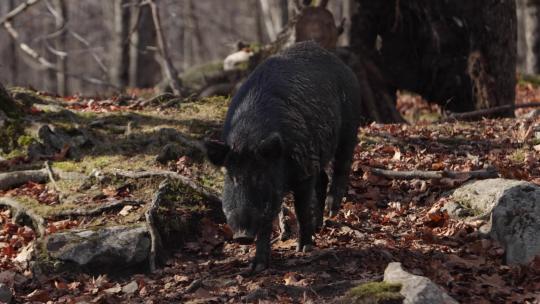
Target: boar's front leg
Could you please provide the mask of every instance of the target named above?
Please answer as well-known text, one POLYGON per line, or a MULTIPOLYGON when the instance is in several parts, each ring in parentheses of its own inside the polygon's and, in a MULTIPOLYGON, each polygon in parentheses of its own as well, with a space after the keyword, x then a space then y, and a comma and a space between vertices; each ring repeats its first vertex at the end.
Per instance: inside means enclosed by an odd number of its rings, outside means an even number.
POLYGON ((295 210, 297 217, 299 229, 299 233, 297 247, 297 251, 310 251, 313 246, 313 242, 312 238, 314 233, 315 216, 316 210, 317 200, 315 188, 317 181, 316 176, 309 179, 301 182, 300 182, 293 187, 294 200, 295 210))
POLYGON ((256 252, 255 257, 251 265, 251 273, 257 273, 262 271, 268 268, 270 260, 271 248, 271 242, 270 244, 272 230, 272 226, 267 224, 262 224, 258 231, 256 243, 256 252))

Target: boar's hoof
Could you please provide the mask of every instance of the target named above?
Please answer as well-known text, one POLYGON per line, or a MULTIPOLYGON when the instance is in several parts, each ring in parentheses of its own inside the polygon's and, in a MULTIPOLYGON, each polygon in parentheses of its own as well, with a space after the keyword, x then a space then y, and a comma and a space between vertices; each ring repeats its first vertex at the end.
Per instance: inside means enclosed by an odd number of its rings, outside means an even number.
POLYGON ((312 244, 308 244, 302 245, 304 244, 298 244, 296 250, 298 251, 296 252, 301 252, 305 253, 313 251, 313 246, 312 244))

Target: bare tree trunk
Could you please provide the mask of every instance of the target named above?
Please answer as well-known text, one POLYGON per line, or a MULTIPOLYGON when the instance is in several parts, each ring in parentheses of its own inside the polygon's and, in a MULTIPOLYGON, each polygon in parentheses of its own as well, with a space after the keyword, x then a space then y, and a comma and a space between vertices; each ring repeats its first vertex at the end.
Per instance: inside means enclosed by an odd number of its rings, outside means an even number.
POLYGON ((199 25, 199 17, 197 8, 193 0, 189 0, 192 22, 193 30, 192 32, 195 37, 197 44, 195 49, 194 47, 194 54, 196 54, 196 60, 193 61, 198 64, 210 58, 209 52, 210 48, 206 45, 204 38, 199 25))
POLYGON ((253 5, 255 16, 255 20, 254 20, 256 27, 256 33, 257 39, 259 43, 264 43, 265 39, 263 38, 265 37, 264 32, 263 25, 261 20, 263 19, 262 12, 260 6, 259 0, 253 0, 253 5))
MULTIPOLYGON (((61 50, 65 52, 67 44, 67 30, 63 28, 65 27, 68 21, 68 9, 66 0, 54 0, 53 4, 57 14, 55 18, 56 31, 62 31, 56 39, 55 44, 55 48, 59 51, 61 50)), ((66 96, 68 92, 68 79, 67 75, 68 71, 68 59, 67 55, 65 56, 57 56, 57 71, 56 75, 57 81, 57 93, 63 96, 66 96)))
POLYGON ((260 8, 262 13, 263 20, 266 30, 266 32, 270 40, 273 41, 277 38, 277 32, 276 25, 272 17, 273 17, 271 11, 271 6, 269 2, 269 0, 259 0, 260 4, 260 8))
POLYGON ((536 0, 517 0, 518 35, 518 70, 524 74, 536 74, 540 73, 540 60, 538 59, 540 55, 540 36, 539 32, 540 28, 540 1, 536 0))
POLYGON ((167 44, 165 40, 161 24, 161 21, 158 7, 154 0, 149 0, 147 2, 151 9, 154 22, 154 27, 155 25, 158 47, 162 58, 162 67, 164 74, 168 81, 174 94, 180 96, 181 94, 181 88, 180 83, 178 77, 178 73, 171 61, 168 50, 167 44))
POLYGON ((155 46, 157 45, 155 28, 153 22, 151 10, 148 6, 145 5, 132 9, 137 12, 132 12, 132 29, 135 29, 131 36, 130 63, 130 80, 129 84, 131 87, 146 88, 155 86, 160 80, 160 66, 156 58, 155 46))
POLYGON ((114 84, 122 89, 123 89, 128 85, 129 79, 129 46, 126 42, 128 38, 129 32, 130 11, 128 7, 129 1, 127 0, 113 0, 113 29, 114 33, 113 38, 112 57, 113 59, 112 64, 111 79, 114 84))
POLYGON ((183 23, 184 25, 183 29, 184 33, 183 48, 183 69, 186 70, 193 64, 193 30, 192 1, 188 0, 185 3, 183 23))

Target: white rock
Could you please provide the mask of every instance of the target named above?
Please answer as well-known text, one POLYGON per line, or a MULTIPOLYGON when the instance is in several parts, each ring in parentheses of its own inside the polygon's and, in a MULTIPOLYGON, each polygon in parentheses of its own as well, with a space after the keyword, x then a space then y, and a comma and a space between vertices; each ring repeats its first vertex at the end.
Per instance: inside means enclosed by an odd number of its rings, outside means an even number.
POLYGON ((526 264, 533 260, 535 256, 540 255, 540 208, 540 187, 529 182, 498 178, 471 182, 455 190, 451 195, 451 199, 478 216, 482 215, 490 222, 485 226, 483 231, 501 244, 505 250, 505 259, 508 264, 526 264))
POLYGON ((405 297, 404 304, 458 304, 458 302, 451 297, 440 287, 427 278, 409 273, 403 270, 401 263, 393 262, 388 265, 384 273, 384 281, 390 283, 398 283, 403 285, 399 293, 405 297))

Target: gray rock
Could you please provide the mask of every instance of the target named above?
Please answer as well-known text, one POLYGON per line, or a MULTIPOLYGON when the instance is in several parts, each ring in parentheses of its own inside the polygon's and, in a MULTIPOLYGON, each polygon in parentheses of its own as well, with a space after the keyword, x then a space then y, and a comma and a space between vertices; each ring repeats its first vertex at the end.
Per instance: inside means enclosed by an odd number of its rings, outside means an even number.
POLYGON ((384 273, 384 281, 388 283, 398 283, 403 285, 399 293, 405 297, 404 304, 458 304, 458 302, 451 297, 440 287, 427 278, 409 273, 402 269, 401 263, 393 262, 388 265, 384 273))
POLYGON ((470 211, 477 216, 465 218, 465 220, 478 219, 486 219, 489 223, 483 227, 483 232, 499 242, 505 248, 505 259, 508 264, 527 264, 540 254, 540 208, 540 187, 529 182, 503 179, 489 179, 468 183, 457 189, 451 194, 451 199, 470 211))
POLYGON ((10 288, 6 285, 2 283, 0 283, 0 303, 10 303, 12 299, 13 295, 10 288))
POLYGON ((87 229, 80 229, 72 230, 51 234, 44 239, 44 247, 47 251, 48 256, 58 261, 66 263, 74 263, 79 266, 84 267, 90 267, 100 269, 109 267, 120 268, 137 264, 146 260, 150 249, 150 237, 145 224, 139 225, 106 227, 91 230, 87 229))

